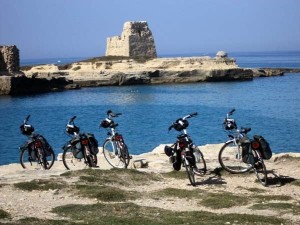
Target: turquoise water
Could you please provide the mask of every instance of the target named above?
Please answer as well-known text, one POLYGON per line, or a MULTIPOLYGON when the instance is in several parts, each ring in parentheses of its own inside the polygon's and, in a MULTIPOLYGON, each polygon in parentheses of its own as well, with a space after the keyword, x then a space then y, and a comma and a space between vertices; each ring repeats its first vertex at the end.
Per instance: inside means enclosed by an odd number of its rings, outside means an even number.
POLYGON ((225 142, 226 134, 222 128, 222 123, 227 111, 234 107, 236 111, 234 115, 237 121, 238 126, 247 126, 252 128, 251 135, 258 134, 262 135, 269 141, 274 152, 300 152, 299 144, 300 136, 299 132, 300 118, 300 74, 289 74, 281 77, 257 78, 252 81, 184 84, 111 87, 85 88, 79 90, 23 96, 0 96, 0 165, 17 162, 19 158, 18 146, 25 141, 26 137, 20 134, 19 127, 26 116, 31 115, 30 121, 37 131, 47 138, 57 154, 61 152, 61 146, 68 140, 68 136, 64 134, 65 125, 70 117, 77 115, 75 122, 83 131, 94 133, 100 145, 106 137, 106 132, 103 128, 99 128, 99 122, 105 118, 105 112, 110 109, 124 114, 115 120, 119 123, 119 130, 124 136, 131 153, 138 154, 150 151, 160 143, 173 143, 177 134, 174 130, 168 133, 167 129, 173 121, 180 117, 195 111, 199 113, 197 117, 190 119, 189 132, 197 145, 201 145, 225 142))

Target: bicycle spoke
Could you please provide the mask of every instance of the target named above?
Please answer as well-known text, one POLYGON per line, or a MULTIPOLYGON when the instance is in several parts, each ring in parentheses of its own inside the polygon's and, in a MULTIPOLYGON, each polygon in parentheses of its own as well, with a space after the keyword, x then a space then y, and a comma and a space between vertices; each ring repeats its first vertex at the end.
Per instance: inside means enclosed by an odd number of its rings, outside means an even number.
POLYGON ((84 169, 88 167, 86 163, 85 162, 84 158, 76 158, 73 153, 72 148, 67 148, 63 153, 62 160, 63 158, 63 163, 67 169, 72 170, 77 170, 84 169))
POLYGON ((24 149, 26 150, 22 150, 20 156, 20 163, 23 168, 29 170, 34 170, 43 169, 41 162, 39 162, 37 155, 34 151, 30 151, 29 153, 28 149, 24 149))
POLYGON ((118 168, 125 168, 127 167, 126 162, 126 160, 124 160, 121 154, 122 153, 118 151, 118 147, 116 142, 110 140, 106 140, 104 143, 103 148, 103 153, 106 160, 111 166, 118 168))
POLYGON ((219 153, 219 157, 218 157, 220 165, 222 166, 222 168, 231 173, 243 173, 248 171, 253 167, 249 164, 247 164, 242 161, 241 149, 239 149, 238 145, 235 144, 233 140, 224 144, 221 149, 219 153))

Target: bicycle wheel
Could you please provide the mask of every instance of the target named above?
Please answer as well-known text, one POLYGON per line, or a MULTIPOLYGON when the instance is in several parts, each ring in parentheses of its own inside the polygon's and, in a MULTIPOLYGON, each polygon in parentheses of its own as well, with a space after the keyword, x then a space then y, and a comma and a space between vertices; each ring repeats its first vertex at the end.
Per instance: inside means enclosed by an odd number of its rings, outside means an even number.
POLYGON ((195 176, 193 171, 193 167, 190 164, 187 159, 183 159, 183 167, 185 167, 189 180, 192 186, 196 186, 195 180, 195 176))
POLYGON ((122 146, 121 149, 121 154, 122 160, 123 160, 125 164, 125 168, 127 168, 130 162, 130 157, 127 145, 123 143, 120 145, 122 146))
POLYGON ((251 165, 243 162, 242 159, 241 148, 239 148, 239 146, 235 144, 233 140, 230 141, 224 144, 220 150, 218 158, 219 162, 223 169, 231 173, 244 173, 250 170, 252 167, 251 165))
POLYGON ((264 186, 267 186, 267 174, 266 167, 263 161, 261 160, 260 160, 253 166, 254 170, 254 171, 257 177, 259 182, 264 186))
POLYGON ((127 167, 126 162, 122 156, 121 152, 120 151, 119 146, 117 141, 106 140, 103 145, 103 154, 106 160, 112 167, 119 168, 125 168, 127 167))
POLYGON ((20 158, 20 162, 21 166, 25 169, 32 170, 42 169, 43 168, 41 163, 39 162, 38 157, 35 151, 33 150, 29 151, 28 148, 21 150, 20 158))
POLYGON ((199 173, 200 171, 201 175, 205 175, 207 171, 206 163, 204 158, 203 154, 197 146, 194 149, 193 155, 194 153, 196 164, 196 168, 197 166, 199 173))
POLYGON ((44 168, 45 169, 49 169, 53 166, 55 158, 55 154, 54 154, 53 150, 47 150, 49 151, 47 155, 44 150, 43 152, 42 150, 42 158, 41 156, 42 160, 41 161, 44 168))
POLYGON ((70 147, 66 148, 63 153, 62 157, 63 163, 66 168, 66 169, 71 170, 77 170, 84 169, 88 166, 87 165, 85 161, 84 157, 79 159, 80 158, 75 158, 73 153, 73 149, 70 145, 70 147))

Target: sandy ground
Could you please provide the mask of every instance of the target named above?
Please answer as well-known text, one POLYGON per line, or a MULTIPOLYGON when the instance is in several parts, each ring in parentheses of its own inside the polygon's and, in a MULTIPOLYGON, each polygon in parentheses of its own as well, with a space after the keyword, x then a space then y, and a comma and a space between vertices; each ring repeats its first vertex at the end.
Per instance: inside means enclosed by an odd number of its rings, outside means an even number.
MULTIPOLYGON (((192 188, 187 179, 180 182, 172 178, 143 187, 143 191, 147 192, 167 188, 178 188, 190 190, 196 189, 215 192, 224 191, 242 195, 247 193, 246 189, 253 188, 257 188, 267 190, 266 194, 273 195, 287 195, 292 197, 294 202, 300 203, 300 187, 295 185, 291 185, 290 180, 300 180, 300 154, 292 153, 287 154, 296 158, 291 159, 284 154, 273 155, 271 159, 265 162, 268 172, 268 176, 272 182, 268 187, 264 187, 256 181, 256 176, 252 173, 244 175, 234 175, 218 177, 212 171, 220 166, 217 159, 219 150, 222 145, 218 145, 211 145, 199 146, 206 160, 207 166, 209 171, 205 176, 197 178, 197 186, 192 188)), ((16 189, 10 184, 37 179, 49 179, 67 171, 64 167, 62 161, 56 161, 51 169, 47 171, 43 170, 25 170, 18 164, 5 165, 0 167, 0 208, 8 212, 16 219, 28 216, 34 216, 40 218, 56 218, 56 215, 51 213, 51 209, 57 206, 69 204, 94 204, 97 200, 78 197, 60 190, 39 191, 27 192, 16 189)), ((246 206, 233 207, 228 209, 213 210, 199 205, 191 200, 174 199, 171 201, 159 201, 150 199, 148 200, 136 200, 135 203, 140 205, 147 206, 159 207, 171 210, 199 210, 210 211, 220 213, 241 213, 278 216, 277 211, 265 210, 254 210, 250 209, 246 206)), ((133 156, 131 168, 138 167, 140 161, 147 162, 148 168, 139 168, 139 170, 158 173, 172 171, 172 167, 167 157, 163 152, 163 145, 160 145, 151 152, 136 156, 133 156)), ((300 215, 288 213, 280 215, 280 217, 291 220, 297 225, 300 220, 300 215)), ((98 157, 99 161, 100 169, 111 169, 101 153, 98 157)))

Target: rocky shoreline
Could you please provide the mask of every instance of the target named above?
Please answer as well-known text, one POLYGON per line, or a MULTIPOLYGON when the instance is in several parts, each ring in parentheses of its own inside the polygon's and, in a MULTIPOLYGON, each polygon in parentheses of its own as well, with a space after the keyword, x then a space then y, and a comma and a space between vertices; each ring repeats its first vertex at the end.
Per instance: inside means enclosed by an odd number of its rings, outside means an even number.
POLYGON ((249 81, 256 77, 282 76, 286 73, 299 73, 300 69, 280 68, 240 68, 236 63, 235 59, 226 57, 221 59, 217 57, 213 58, 207 56, 205 57, 189 57, 167 58, 144 59, 116 58, 98 58, 87 61, 77 62, 61 66, 51 64, 28 67, 24 67, 18 72, 12 74, 2 73, 0 77, 0 95, 14 95, 38 93, 62 90, 75 89, 82 87, 116 86, 127 85, 160 84, 185 83, 206 82, 233 81, 249 81))

